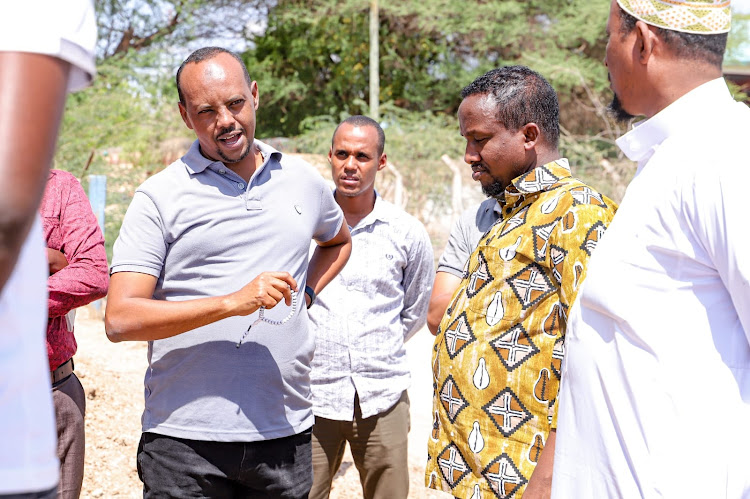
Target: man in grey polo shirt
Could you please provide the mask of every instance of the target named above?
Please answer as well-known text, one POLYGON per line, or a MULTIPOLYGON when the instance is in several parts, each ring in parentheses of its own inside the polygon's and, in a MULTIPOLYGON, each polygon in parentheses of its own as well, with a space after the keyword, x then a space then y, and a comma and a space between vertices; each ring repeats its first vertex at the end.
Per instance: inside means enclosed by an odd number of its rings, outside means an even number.
MULTIPOLYGON (((427 317, 427 326, 431 333, 435 335, 452 296, 462 279, 466 262, 478 243, 481 237, 500 217, 500 205, 495 197, 490 197, 477 205, 473 206, 463 212, 451 230, 447 244, 439 261, 434 281, 427 317)), ((488 194, 483 186, 483 193, 488 194)))
POLYGON ((240 58, 224 49, 209 47, 194 52, 176 72, 180 113, 187 127, 195 131, 197 139, 186 155, 138 187, 114 247, 110 291, 105 320, 110 340, 149 340, 149 366, 145 379, 145 409, 142 420, 143 431, 138 454, 138 468, 146 497, 306 497, 312 483, 310 430, 313 423, 309 374, 315 339, 308 331, 306 307, 345 264, 352 248, 348 228, 328 186, 311 166, 286 156, 254 138, 258 91, 240 58), (309 246, 312 239, 319 243, 308 263, 309 246))

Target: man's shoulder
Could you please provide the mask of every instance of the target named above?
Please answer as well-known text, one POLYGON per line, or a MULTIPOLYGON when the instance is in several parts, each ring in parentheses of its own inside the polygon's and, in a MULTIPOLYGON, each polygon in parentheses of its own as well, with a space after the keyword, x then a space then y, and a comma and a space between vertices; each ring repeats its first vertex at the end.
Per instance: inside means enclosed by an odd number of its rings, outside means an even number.
POLYGON ((424 228, 422 222, 416 217, 408 212, 403 208, 396 205, 380 197, 379 200, 379 209, 381 212, 381 217, 391 222, 410 228, 424 228))
POLYGON ((181 157, 163 169, 147 178, 136 190, 142 192, 149 194, 155 191, 161 194, 168 192, 173 192, 180 189, 176 183, 189 178, 189 172, 181 157))
POLYGON ((596 188, 575 177, 571 176, 560 180, 556 187, 547 191, 534 202, 535 205, 541 205, 542 214, 550 209, 550 204, 554 201, 557 205, 554 210, 559 212, 559 208, 583 210, 592 209, 610 211, 616 211, 617 205, 615 202, 596 188))
POLYGON ((326 183, 322 176, 314 166, 298 156, 276 151, 280 158, 279 161, 283 170, 297 177, 301 177, 304 179, 310 179, 322 184, 326 183))
POLYGON ((63 190, 68 190, 72 186, 79 185, 80 183, 74 175, 66 171, 54 169, 50 170, 44 193, 45 198, 56 193, 61 195, 63 190))
POLYGON ((49 177, 48 182, 55 182, 63 184, 79 183, 79 180, 71 173, 63 170, 53 169, 49 173, 49 177))

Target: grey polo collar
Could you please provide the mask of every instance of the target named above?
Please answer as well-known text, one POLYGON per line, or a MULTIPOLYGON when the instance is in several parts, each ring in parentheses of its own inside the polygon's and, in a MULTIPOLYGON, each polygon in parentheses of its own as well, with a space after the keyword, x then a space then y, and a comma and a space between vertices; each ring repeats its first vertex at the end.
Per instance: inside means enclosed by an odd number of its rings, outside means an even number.
MULTIPOLYGON (((192 174, 198 174, 204 172, 206 168, 214 164, 224 166, 222 162, 210 160, 201 154, 198 140, 196 139, 191 146, 185 155, 181 158, 187 169, 192 174)), ((268 162, 271 157, 280 162, 282 153, 269 145, 262 142, 256 139, 253 143, 258 147, 265 159, 263 165, 255 171, 261 171, 268 162)))

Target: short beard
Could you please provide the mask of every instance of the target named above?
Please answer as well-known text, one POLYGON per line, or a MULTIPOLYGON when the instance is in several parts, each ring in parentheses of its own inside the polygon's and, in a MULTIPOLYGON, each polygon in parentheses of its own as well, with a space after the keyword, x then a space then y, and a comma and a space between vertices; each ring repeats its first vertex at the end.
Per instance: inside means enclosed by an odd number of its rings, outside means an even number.
MULTIPOLYGON (((243 151, 238 159, 233 159, 228 157, 224 154, 220 148, 217 148, 217 153, 224 163, 237 163, 243 160, 248 156, 252 149, 253 142, 249 140, 245 150, 243 151)), ((232 126, 221 130, 219 136, 235 131, 236 127, 234 125, 232 126)), ((240 127, 241 132, 246 135, 244 129, 240 127)))
POLYGON ((486 186, 484 185, 481 186, 483 193, 488 197, 497 198, 504 193, 505 187, 498 180, 493 178, 493 182, 486 186))
POLYGON ((621 123, 625 123, 635 118, 635 116, 627 112, 623 107, 621 102, 615 93, 611 102, 607 109, 610 114, 617 122, 621 123))
POLYGON ((235 158, 237 159, 227 157, 221 150, 222 149, 217 149, 217 154, 222 158, 222 162, 227 163, 237 163, 245 159, 250 153, 252 149, 252 143, 248 143, 247 147, 242 153, 239 158, 235 158))

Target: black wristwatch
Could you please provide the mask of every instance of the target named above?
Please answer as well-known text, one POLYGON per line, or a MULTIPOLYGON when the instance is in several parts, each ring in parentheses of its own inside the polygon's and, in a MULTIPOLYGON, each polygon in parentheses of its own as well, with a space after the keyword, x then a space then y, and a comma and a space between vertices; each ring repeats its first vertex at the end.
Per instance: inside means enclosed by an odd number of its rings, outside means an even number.
POLYGON ((310 298, 310 302, 307 306, 308 310, 314 303, 316 298, 316 295, 313 289, 308 285, 306 285, 305 288, 304 293, 310 298))

